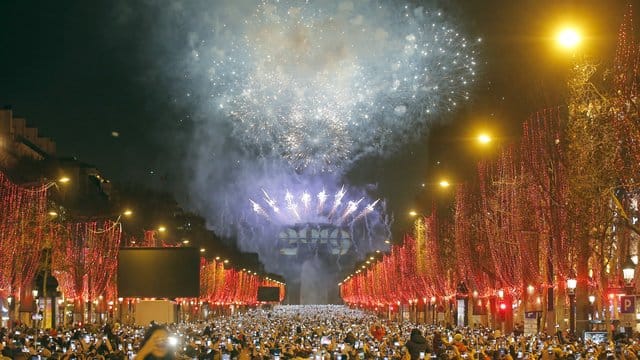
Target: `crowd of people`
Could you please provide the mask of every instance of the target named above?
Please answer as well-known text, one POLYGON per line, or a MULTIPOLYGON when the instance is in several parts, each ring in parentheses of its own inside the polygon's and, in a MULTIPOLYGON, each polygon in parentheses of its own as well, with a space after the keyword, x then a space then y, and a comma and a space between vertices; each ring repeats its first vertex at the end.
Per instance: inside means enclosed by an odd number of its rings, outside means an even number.
POLYGON ((383 320, 372 314, 339 306, 282 306, 267 310, 256 309, 204 322, 172 324, 154 324, 144 327, 114 325, 77 327, 72 329, 53 329, 45 331, 20 327, 0 330, 2 357, 20 360, 82 360, 89 359, 114 360, 138 358, 142 360, 168 359, 227 360, 271 359, 276 360, 302 359, 325 360, 381 359, 386 360, 476 359, 484 360, 505 359, 637 359, 640 354, 640 341, 632 337, 618 338, 616 342, 596 342, 570 338, 559 332, 553 335, 539 334, 533 336, 520 333, 506 334, 480 327, 454 328, 383 320))

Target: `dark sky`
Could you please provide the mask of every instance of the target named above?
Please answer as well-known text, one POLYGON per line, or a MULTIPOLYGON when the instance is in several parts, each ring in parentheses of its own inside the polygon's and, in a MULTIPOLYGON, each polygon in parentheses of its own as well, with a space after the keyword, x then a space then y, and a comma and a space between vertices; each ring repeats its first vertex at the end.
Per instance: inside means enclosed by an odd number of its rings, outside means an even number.
MULTIPOLYGON (((57 142, 59 155, 74 156, 98 166, 109 177, 117 181, 136 181, 170 189, 183 199, 186 194, 180 161, 185 155, 185 131, 178 119, 184 119, 189 110, 177 106, 163 76, 153 71, 154 58, 145 50, 152 33, 153 14, 134 14, 136 27, 124 32, 118 25, 116 1, 54 1, 5 0, 0 3, 0 105, 12 105, 16 115, 25 117, 57 142), (112 131, 119 132, 119 137, 112 137, 112 131)), ((473 173, 474 162, 483 154, 471 148, 469 139, 477 128, 487 127, 499 135, 502 144, 516 140, 521 122, 534 110, 561 103, 568 56, 560 56, 551 44, 550 36, 557 25, 567 20, 579 23, 588 34, 586 50, 606 62, 611 59, 617 28, 628 1, 617 0, 609 1, 514 0, 496 1, 457 0, 440 2, 443 9, 460 20, 464 29, 473 37, 482 37, 480 74, 472 100, 462 111, 434 126, 430 136, 390 159, 361 162, 349 175, 353 182, 379 182, 382 195, 388 198, 399 228, 406 226, 405 211, 428 198, 421 186, 425 182, 427 188, 442 175, 450 176, 454 182, 463 181, 473 173)))

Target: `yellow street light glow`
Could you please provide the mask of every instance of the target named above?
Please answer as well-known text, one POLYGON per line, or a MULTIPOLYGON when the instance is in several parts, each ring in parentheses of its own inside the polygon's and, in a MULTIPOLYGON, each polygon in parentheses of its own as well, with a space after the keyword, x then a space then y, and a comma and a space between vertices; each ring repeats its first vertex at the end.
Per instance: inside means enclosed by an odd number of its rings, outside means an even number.
POLYGON ((133 211, 129 209, 125 209, 123 213, 124 216, 131 216, 133 213, 133 211))
POLYGON ((372 257, 371 255, 370 260, 374 260, 375 259, 373 255, 372 257))
POLYGON ((489 144, 492 140, 493 139, 489 135, 485 133, 482 133, 478 135, 477 140, 480 144, 484 145, 489 144))
POLYGON ((413 210, 412 209, 409 213, 410 216, 414 217, 418 215, 419 214, 415 211, 413 210))
POLYGON ((226 258, 224 261, 225 264, 228 264, 229 262, 228 258, 227 260, 226 258))
POLYGON ((187 239, 183 240, 182 243, 186 245, 187 243, 188 245, 190 241, 187 239))
POLYGON ((563 28, 557 35, 556 39, 558 44, 562 47, 568 49, 573 49, 577 47, 580 43, 582 39, 580 35, 576 29, 572 28, 563 28))
POLYGON ((385 244, 390 244, 391 243, 390 240, 385 240, 385 242, 384 240, 385 244))
POLYGON ((58 181, 59 182, 64 184, 70 182, 70 178, 66 176, 63 176, 59 178, 58 181))
POLYGON ((53 217, 59 216, 57 215, 59 214, 55 211, 49 211, 48 214, 49 215, 53 217))
POLYGON ((446 180, 442 180, 439 182, 439 186, 442 188, 446 188, 450 187, 450 183, 446 180))
POLYGON ((203 253, 207 250, 205 248, 201 248, 200 251, 202 253, 203 253))
POLYGON ((158 226, 158 231, 160 232, 164 232, 166 231, 166 227, 162 226, 160 226, 159 228, 158 226))
POLYGON ((217 256, 216 255, 215 260, 220 260, 220 258, 221 257, 217 256))

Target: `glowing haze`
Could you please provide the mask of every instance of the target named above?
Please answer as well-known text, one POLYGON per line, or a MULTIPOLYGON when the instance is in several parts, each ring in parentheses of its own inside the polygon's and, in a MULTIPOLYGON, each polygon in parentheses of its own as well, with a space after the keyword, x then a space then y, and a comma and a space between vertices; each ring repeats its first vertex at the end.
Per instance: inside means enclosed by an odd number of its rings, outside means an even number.
POLYGON ((441 11, 426 11, 423 7, 400 6, 391 1, 262 1, 238 23, 228 23, 219 18, 204 34, 196 34, 192 39, 192 60, 207 68, 211 102, 232 124, 234 134, 247 148, 258 151, 262 155, 285 157, 296 170, 339 171, 361 155, 392 151, 401 143, 419 136, 434 116, 443 111, 451 110, 468 97, 468 89, 475 76, 474 46, 462 34, 445 22, 441 11))
POLYGON ((228 1, 180 0, 129 2, 122 0, 120 17, 137 29, 137 15, 152 19, 159 25, 152 28, 153 39, 149 44, 169 86, 181 95, 172 100, 188 109, 189 116, 179 120, 188 131, 188 150, 180 160, 189 170, 190 204, 206 214, 210 226, 221 236, 235 239, 242 250, 258 252, 267 269, 298 277, 302 266, 291 261, 285 263, 275 248, 281 230, 299 224, 324 224, 348 232, 353 242, 349 257, 343 257, 331 267, 350 266, 369 252, 386 249, 392 221, 373 179, 364 187, 349 186, 344 175, 355 163, 376 156, 386 156, 424 135, 431 121, 454 109, 467 99, 476 71, 475 49, 479 40, 469 40, 438 11, 391 0, 228 1))

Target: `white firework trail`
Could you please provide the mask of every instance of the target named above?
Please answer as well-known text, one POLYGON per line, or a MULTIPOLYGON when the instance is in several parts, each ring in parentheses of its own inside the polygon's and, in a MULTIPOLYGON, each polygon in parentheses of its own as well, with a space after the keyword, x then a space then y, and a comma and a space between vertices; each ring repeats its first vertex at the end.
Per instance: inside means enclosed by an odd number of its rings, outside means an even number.
POLYGON ((261 205, 250 199, 251 200, 249 200, 252 206, 252 208, 254 212, 263 216, 268 219, 269 219, 269 217, 268 215, 262 207, 261 205))
POLYGON ((313 196, 309 191, 305 190, 298 196, 294 193, 288 190, 284 191, 282 204, 283 203, 288 211, 282 213, 276 204, 278 203, 277 198, 270 195, 266 190, 262 189, 264 195, 263 200, 266 205, 266 207, 250 199, 252 211, 274 223, 287 224, 293 224, 301 222, 318 223, 329 223, 340 226, 351 223, 362 218, 374 211, 379 200, 374 201, 363 206, 366 197, 361 197, 355 200, 348 200, 348 194, 346 188, 342 187, 333 194, 334 201, 330 209, 326 205, 326 201, 329 196, 324 189, 313 196), (301 205, 305 211, 300 211, 301 205), (300 199, 300 203, 296 202, 296 199, 300 199), (315 198, 317 203, 312 203, 315 198))
POLYGON ((307 212, 309 211, 309 207, 311 200, 311 198, 310 194, 306 191, 302 194, 301 199, 301 201, 304 207, 305 212, 307 212))
POLYGON ((297 219, 295 220, 300 220, 300 216, 297 210, 298 206, 295 202, 293 195, 287 190, 286 194, 285 195, 285 200, 287 204, 287 207, 295 218, 297 219))
POLYGON ((274 213, 278 214, 280 210, 279 209, 277 206, 276 201, 271 198, 267 192, 263 189, 262 190, 262 191, 264 195, 264 201, 270 206, 274 213))
POLYGON ((318 204, 317 208, 317 212, 320 213, 324 207, 326 201, 328 197, 328 196, 325 190, 323 189, 322 191, 317 194, 318 204))
POLYGON ((342 200, 343 198, 346 193, 343 186, 334 196, 334 201, 333 206, 330 211, 328 217, 332 218, 336 211, 342 204, 342 200))
POLYGON ((356 221, 366 216, 375 210, 375 206, 377 205, 380 200, 378 199, 372 203, 367 205, 358 216, 355 217, 354 221, 356 221))
POLYGON ((349 201, 342 216, 340 218, 339 222, 342 223, 347 217, 353 213, 358 209, 358 205, 365 199, 363 198, 362 198, 357 201, 349 201))

